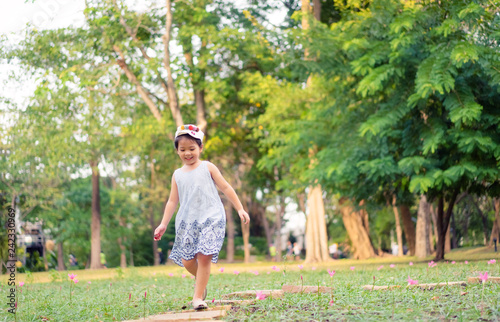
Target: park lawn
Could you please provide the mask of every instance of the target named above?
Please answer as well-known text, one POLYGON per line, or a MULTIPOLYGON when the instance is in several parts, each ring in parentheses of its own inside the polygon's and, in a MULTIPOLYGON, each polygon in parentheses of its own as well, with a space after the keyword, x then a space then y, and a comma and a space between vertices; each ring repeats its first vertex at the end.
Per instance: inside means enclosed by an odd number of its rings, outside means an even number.
MULTIPOLYGON (((220 263, 213 266, 213 273, 208 286, 208 302, 225 294, 237 291, 267 289, 280 289, 285 284, 297 285, 334 286, 333 294, 287 294, 281 299, 266 298, 253 304, 236 307, 229 311, 226 320, 339 320, 384 320, 391 319, 414 320, 470 319, 500 320, 500 285, 488 281, 484 284, 469 284, 465 287, 453 286, 428 290, 422 290, 407 286, 408 276, 420 283, 455 281, 467 281, 468 276, 478 276, 480 272, 488 271, 490 276, 500 276, 500 255, 484 247, 454 251, 447 255, 448 263, 442 261, 430 269, 428 262, 418 262, 412 257, 387 257, 363 261, 349 260, 340 260, 325 264, 300 266, 300 262, 233 264, 220 263), (404 287, 392 290, 376 291, 363 290, 362 285, 400 285, 404 287), (332 278, 326 270, 331 269, 337 271, 332 278), (488 264, 489 259, 496 259, 496 263, 488 264), (411 260, 415 265, 409 266, 411 260)), ((183 306, 189 307, 194 282, 184 270, 175 266, 160 266, 123 269, 81 270, 62 272, 23 274, 16 275, 16 283, 23 281, 24 285, 18 288, 18 321, 109 321, 132 319, 139 319, 143 316, 181 310, 183 306), (67 273, 76 274, 77 284, 69 280, 67 273)), ((0 321, 14 321, 13 315, 7 312, 7 301, 3 300, 0 309, 0 321)), ((5 276, 2 276, 0 295, 4 300, 9 293, 5 276)))

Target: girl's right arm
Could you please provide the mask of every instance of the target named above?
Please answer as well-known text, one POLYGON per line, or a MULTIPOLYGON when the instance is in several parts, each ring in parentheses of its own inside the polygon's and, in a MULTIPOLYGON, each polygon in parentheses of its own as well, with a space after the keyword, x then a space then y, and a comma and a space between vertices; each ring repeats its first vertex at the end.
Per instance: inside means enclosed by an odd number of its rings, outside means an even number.
POLYGON ((161 240, 161 237, 164 233, 177 207, 179 201, 178 190, 174 176, 172 174, 171 192, 167 203, 165 207, 163 218, 160 224, 156 229, 154 233, 154 240, 161 240))

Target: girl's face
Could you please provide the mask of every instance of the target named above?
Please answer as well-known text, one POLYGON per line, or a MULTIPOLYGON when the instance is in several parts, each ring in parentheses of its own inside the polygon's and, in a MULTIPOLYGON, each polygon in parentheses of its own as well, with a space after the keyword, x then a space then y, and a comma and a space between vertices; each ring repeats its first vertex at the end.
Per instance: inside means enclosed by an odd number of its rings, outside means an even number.
POLYGON ((202 147, 199 147, 195 141, 185 138, 181 138, 178 144, 177 154, 178 154, 182 161, 186 165, 193 165, 197 163, 199 159, 200 154, 202 151, 202 147))

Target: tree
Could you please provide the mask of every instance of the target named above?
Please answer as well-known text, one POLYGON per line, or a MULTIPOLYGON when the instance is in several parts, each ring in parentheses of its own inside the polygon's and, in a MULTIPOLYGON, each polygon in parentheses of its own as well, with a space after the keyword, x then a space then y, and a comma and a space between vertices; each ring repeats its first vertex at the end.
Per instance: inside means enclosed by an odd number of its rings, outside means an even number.
POLYGON ((444 256, 445 237, 455 200, 460 192, 469 189, 485 192, 498 179, 497 154, 499 141, 494 129, 498 124, 498 113, 494 108, 500 98, 498 94, 498 72, 490 67, 498 65, 498 50, 492 47, 493 33, 497 29, 495 7, 490 3, 447 3, 442 6, 433 2, 424 2, 416 4, 387 1, 375 1, 370 7, 371 15, 367 18, 360 16, 356 19, 358 36, 350 35, 345 45, 351 45, 348 51, 361 54, 351 62, 353 76, 361 76, 355 87, 356 93, 367 103, 361 104, 370 114, 359 129, 361 134, 368 138, 372 136, 385 136, 399 141, 402 148, 398 158, 398 168, 410 178, 409 192, 424 193, 431 199, 437 199, 437 247, 436 260, 442 260, 444 256))

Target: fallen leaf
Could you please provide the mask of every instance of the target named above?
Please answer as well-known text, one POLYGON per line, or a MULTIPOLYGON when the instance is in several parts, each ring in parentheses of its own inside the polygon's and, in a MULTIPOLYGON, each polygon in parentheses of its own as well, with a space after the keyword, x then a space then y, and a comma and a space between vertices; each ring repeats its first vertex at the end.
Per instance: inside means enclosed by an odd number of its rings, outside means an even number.
POLYGON ((465 295, 469 293, 467 292, 461 292, 461 295, 465 295))
POLYGON ((432 300, 436 300, 440 297, 437 296, 435 296, 430 299, 432 300))

